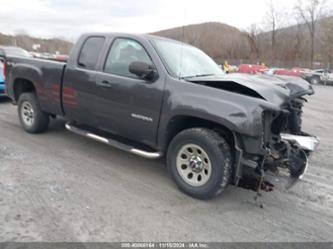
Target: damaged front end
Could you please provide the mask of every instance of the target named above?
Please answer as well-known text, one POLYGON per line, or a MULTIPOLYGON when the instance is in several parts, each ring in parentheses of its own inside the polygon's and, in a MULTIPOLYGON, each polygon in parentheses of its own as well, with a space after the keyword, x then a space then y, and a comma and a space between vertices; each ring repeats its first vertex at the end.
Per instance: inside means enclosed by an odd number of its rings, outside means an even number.
POLYGON ((266 114, 270 117, 265 116, 264 122, 268 122, 268 127, 265 127, 265 133, 270 135, 266 135, 265 148, 267 149, 267 153, 263 159, 263 172, 273 173, 275 176, 288 178, 288 183, 287 188, 291 188, 297 181, 303 177, 307 169, 309 156, 319 147, 319 139, 306 133, 302 132, 302 112, 303 106, 306 101, 303 97, 297 97, 290 100, 288 104, 283 107, 282 111, 278 114, 266 114))
POLYGON ((265 190, 272 190, 274 181, 273 177, 283 177, 288 179, 288 188, 292 187, 298 180, 302 178, 306 171, 309 157, 317 148, 319 144, 319 139, 302 131, 302 120, 303 106, 307 101, 304 97, 315 94, 312 86, 301 78, 281 76, 272 77, 268 76, 251 76, 236 74, 232 74, 221 78, 200 78, 191 80, 191 82, 223 91, 223 93, 233 93, 233 100, 227 99, 228 95, 223 95, 223 100, 234 103, 230 109, 235 108, 237 111, 229 113, 228 119, 236 128, 234 129, 235 153, 235 170, 233 183, 237 186, 258 191, 261 188, 265 190))
POLYGON ((262 139, 263 149, 267 152, 262 157, 251 157, 256 159, 255 170, 251 172, 251 177, 244 181, 236 183, 240 186, 257 191, 261 189, 267 191, 272 191, 274 187, 274 182, 278 179, 286 179, 286 188, 289 189, 295 185, 303 177, 307 170, 309 157, 318 147, 320 142, 318 138, 310 135, 302 131, 302 118, 303 106, 306 101, 304 97, 294 97, 289 100, 288 103, 283 105, 280 112, 265 111, 262 115, 263 126, 262 139), (253 172, 255 175, 253 178, 253 172))

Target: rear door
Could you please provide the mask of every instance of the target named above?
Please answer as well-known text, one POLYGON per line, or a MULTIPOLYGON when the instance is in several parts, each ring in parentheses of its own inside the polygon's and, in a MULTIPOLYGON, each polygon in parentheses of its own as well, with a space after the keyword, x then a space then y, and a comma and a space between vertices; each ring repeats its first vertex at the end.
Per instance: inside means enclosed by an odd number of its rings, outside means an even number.
POLYGON ((64 83, 62 92, 63 96, 62 97, 65 114, 69 118, 80 123, 93 126, 97 125, 96 121, 94 103, 99 90, 96 84, 96 70, 103 48, 106 43, 106 38, 102 36, 92 36, 84 39, 81 45, 79 49, 76 53, 76 56, 72 56, 71 61, 69 61, 66 69, 64 83))
POLYGON ((98 124, 100 128, 135 141, 151 145, 156 144, 156 136, 159 122, 159 118, 162 103, 164 84, 164 80, 161 76, 154 82, 148 82, 139 78, 135 75, 129 72, 129 66, 132 62, 141 61, 152 65, 156 65, 148 52, 147 47, 135 39, 125 38, 120 37, 112 40, 101 70, 97 75, 96 80, 96 84, 98 87, 95 105, 98 124))

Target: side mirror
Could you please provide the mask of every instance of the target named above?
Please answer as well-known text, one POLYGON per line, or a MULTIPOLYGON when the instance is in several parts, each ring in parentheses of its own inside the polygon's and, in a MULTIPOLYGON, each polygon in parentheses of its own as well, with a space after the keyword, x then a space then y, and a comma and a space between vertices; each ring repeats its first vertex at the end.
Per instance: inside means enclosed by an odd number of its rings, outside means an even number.
POLYGON ((5 57, 1 55, 0 56, 0 60, 1 62, 5 62, 5 57))
POLYGON ((155 81, 157 79, 158 75, 156 68, 152 65, 150 65, 144 62, 140 61, 136 61, 132 63, 131 63, 129 67, 129 72, 136 75, 140 78, 144 79, 151 82, 155 81))

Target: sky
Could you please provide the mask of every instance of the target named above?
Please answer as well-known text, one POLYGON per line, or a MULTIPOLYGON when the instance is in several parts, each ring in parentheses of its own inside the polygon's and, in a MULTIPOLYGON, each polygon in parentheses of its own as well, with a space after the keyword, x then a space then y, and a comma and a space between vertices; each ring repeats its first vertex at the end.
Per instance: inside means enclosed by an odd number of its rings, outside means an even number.
MULTIPOLYGON (((47 38, 56 37, 61 37, 71 40, 75 40, 81 33, 88 32, 115 32, 138 33, 147 33, 189 24, 208 22, 212 21, 225 23, 236 27, 240 29, 245 29, 254 23, 262 23, 265 18, 267 7, 267 0, 181 0, 0 0, 0 33, 11 34, 25 33, 34 36, 47 38)), ((278 4, 278 8, 291 11, 293 8, 293 0, 274 0, 278 4)))

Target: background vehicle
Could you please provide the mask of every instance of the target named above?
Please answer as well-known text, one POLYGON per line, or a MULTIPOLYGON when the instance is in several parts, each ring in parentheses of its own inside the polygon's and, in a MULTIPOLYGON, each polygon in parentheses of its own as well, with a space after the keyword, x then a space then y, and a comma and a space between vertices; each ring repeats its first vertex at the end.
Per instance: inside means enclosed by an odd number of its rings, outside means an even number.
POLYGON ((1 57, 3 61, 6 57, 23 57, 30 58, 32 57, 27 51, 23 49, 18 47, 4 46, 0 46, 0 59, 1 57))
POLYGON ((332 72, 328 70, 329 71, 325 71, 327 72, 321 75, 321 80, 323 84, 332 85, 333 85, 333 74, 332 72))
POLYGON ((296 70, 288 69, 278 69, 274 71, 274 75, 292 76, 296 77, 300 77, 300 72, 296 70))
MULTIPOLYGON (((326 81, 330 81, 330 77, 331 71, 326 69, 320 69, 316 70, 309 71, 302 73, 302 77, 310 83, 313 84, 318 84, 323 83, 326 81)), ((332 80, 333 82, 333 78, 332 76, 332 80)))
POLYGON ((5 96, 5 86, 4 73, 3 75, 4 69, 4 65, 2 61, 0 59, 0 96, 1 98, 4 94, 5 96))
POLYGON ((316 148, 318 142, 316 138, 301 132, 301 115, 306 96, 314 93, 312 87, 303 79, 237 74, 225 75, 212 59, 198 49, 182 43, 154 36, 142 35, 108 34, 88 34, 82 36, 76 44, 69 57, 68 64, 64 63, 26 58, 10 57, 6 59, 6 76, 7 92, 14 103, 18 104, 18 114, 23 128, 30 133, 42 132, 47 129, 50 117, 63 116, 67 121, 66 128, 73 132, 137 155, 152 159, 165 156, 172 177, 181 191, 196 198, 203 199, 211 198, 221 193, 231 183, 237 185, 247 176, 257 182, 256 191, 260 188, 267 171, 276 172, 280 169, 288 172, 292 183, 296 182, 305 172, 308 162, 308 157, 316 148))
POLYGON ((275 75, 279 75, 290 76, 299 77, 300 75, 301 74, 297 71, 286 69, 279 69, 275 71, 274 74, 275 75))
POLYGON ((286 76, 301 77, 302 73, 308 71, 308 69, 300 68, 285 69, 283 68, 277 68, 273 70, 272 69, 271 74, 276 75, 282 76, 286 76))
POLYGON ((265 73, 263 74, 273 76, 277 70, 281 70, 281 68, 269 68, 263 72, 265 73))
POLYGON ((262 74, 269 69, 265 66, 261 65, 243 64, 238 67, 238 73, 249 74, 262 74))

